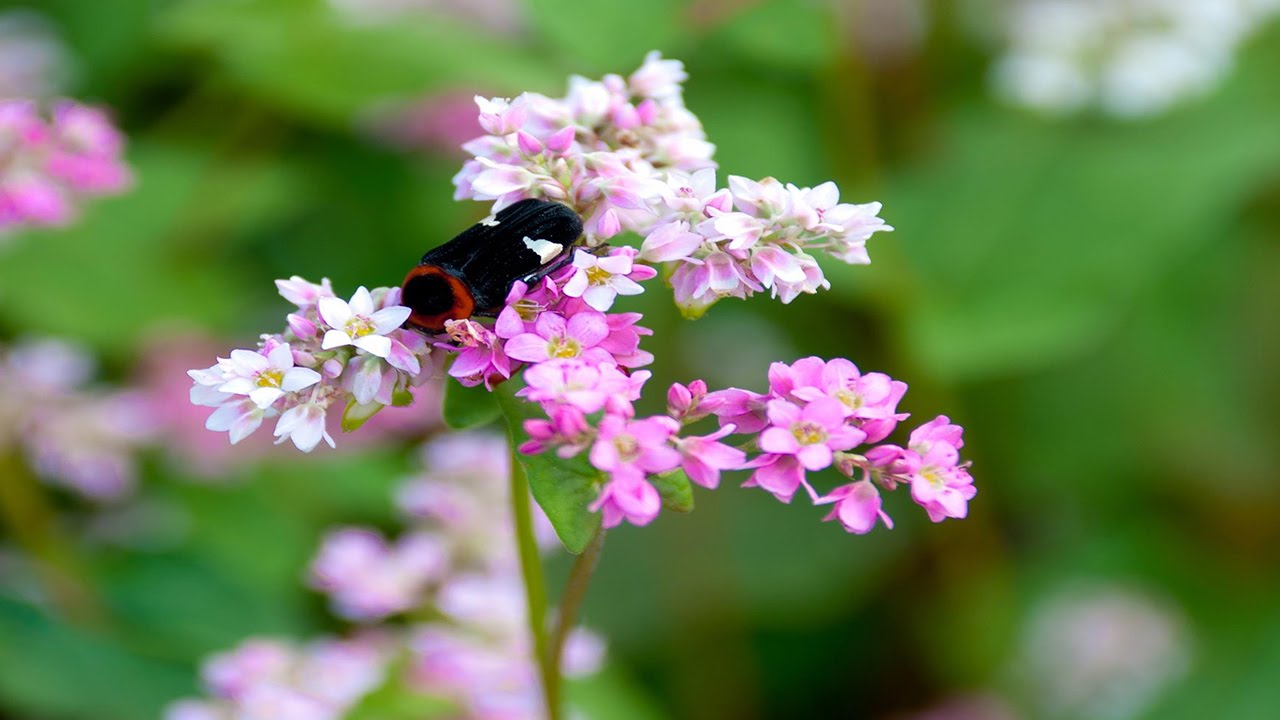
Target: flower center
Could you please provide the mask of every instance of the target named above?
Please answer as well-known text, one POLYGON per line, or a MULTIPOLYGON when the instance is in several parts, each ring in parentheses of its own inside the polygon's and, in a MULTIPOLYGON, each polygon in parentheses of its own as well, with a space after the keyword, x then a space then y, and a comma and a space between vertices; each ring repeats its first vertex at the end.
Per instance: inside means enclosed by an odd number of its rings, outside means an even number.
POLYGON ((284 374, 283 370, 275 368, 270 368, 262 372, 258 375, 257 382, 257 387, 271 387, 278 388, 282 385, 284 374))
POLYGON ((633 461, 639 456, 640 452, 639 444, 634 437, 628 434, 621 434, 614 437, 612 441, 622 461, 627 462, 633 461))
POLYGON ((547 347, 547 353, 550 358, 575 358, 580 356, 581 352, 581 346, 579 342, 571 338, 563 337, 559 337, 549 340, 547 347))
POLYGON ((512 306, 523 321, 528 322, 533 322, 543 309, 542 305, 533 301, 525 299, 521 299, 514 303, 512 306))
POLYGON ((945 479, 935 466, 926 466, 919 471, 919 475, 925 479, 928 483, 936 489, 943 489, 946 485, 945 479))
POLYGON ((360 316, 355 316, 348 320, 345 326, 345 330, 350 337, 355 338, 366 336, 375 332, 375 325, 367 318, 360 316))
POLYGON ((598 266, 592 266, 585 271, 590 285, 603 285, 608 283, 612 276, 612 274, 598 266))
POLYGON ((852 410, 857 410, 863 407, 865 400, 861 394, 847 388, 836 391, 834 395, 841 403, 852 410))
POLYGON ((793 435, 801 445, 812 445, 822 443, 827 440, 827 435, 823 427, 813 422, 801 422, 793 425, 791 429, 793 435))

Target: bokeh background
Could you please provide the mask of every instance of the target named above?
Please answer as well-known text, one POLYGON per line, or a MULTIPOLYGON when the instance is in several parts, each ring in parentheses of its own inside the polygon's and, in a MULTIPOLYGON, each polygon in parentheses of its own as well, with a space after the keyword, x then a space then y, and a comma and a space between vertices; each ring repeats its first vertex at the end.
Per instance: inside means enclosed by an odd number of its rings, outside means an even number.
POLYGON ((224 453, 225 435, 202 436, 203 413, 186 407, 186 371, 278 327, 286 310, 272 279, 329 276, 342 295, 361 285, 395 285, 423 251, 488 213, 485 204, 451 200, 461 141, 477 134, 471 95, 562 94, 567 74, 630 73, 651 48, 687 63, 686 103, 703 121, 724 175, 771 176, 806 186, 834 178, 848 201, 881 200, 895 232, 871 240, 871 267, 827 266, 833 289, 783 306, 764 298, 722 302, 698 322, 681 321, 666 293, 652 291, 622 307, 646 312, 658 384, 702 376, 713 386, 762 387, 769 361, 840 355, 909 382, 905 410, 963 423, 979 491, 967 520, 933 525, 900 494, 887 500, 898 527, 855 538, 801 503, 786 508, 756 489, 698 492, 696 512, 612 533, 584 615, 610 641, 608 669, 574 692, 597 718, 1269 718, 1280 712, 1280 410, 1280 27, 1258 2, 1211 78, 1166 106, 1123 102, 1176 74, 1176 63, 1157 52, 1135 62, 1140 81, 1096 102, 1070 93, 1053 73, 1007 82, 1008 54, 1037 44, 1033 30, 1010 28, 1011 3, 889 0, 528 0, 110 0, 3 2, 0 63, 41 57, 50 92, 108 106, 127 134, 136 188, 89 205, 70 229, 9 234, 0 247, 0 341, 53 337, 79 344, 98 361, 97 386, 142 392, 162 438, 140 453, 138 487, 111 501, 18 481, 20 452, 6 447, 0 557, 0 718, 128 720, 157 716, 172 699, 197 692, 199 661, 256 634, 302 638, 343 629, 302 575, 326 527, 353 522, 397 528, 389 488, 415 465, 413 433, 330 452, 224 453))

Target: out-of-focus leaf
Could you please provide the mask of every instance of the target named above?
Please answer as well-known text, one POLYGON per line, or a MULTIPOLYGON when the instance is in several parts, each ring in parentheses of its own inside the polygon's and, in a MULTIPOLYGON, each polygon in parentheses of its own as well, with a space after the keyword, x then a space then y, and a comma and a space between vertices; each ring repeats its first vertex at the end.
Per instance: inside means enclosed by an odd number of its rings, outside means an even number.
POLYGON ((772 69, 782 67, 809 71, 821 66, 830 61, 836 48, 836 34, 831 30, 835 19, 831 4, 812 0, 769 0, 765 2, 743 3, 734 8, 733 14, 721 20, 722 23, 712 35, 711 41, 718 50, 733 52, 772 69))
POLYGON ((445 384, 444 397, 442 412, 445 423, 452 429, 463 430, 488 424, 498 419, 502 412, 494 392, 481 385, 474 387, 465 387, 451 377, 445 384))
MULTIPOLYGON (((569 551, 575 554, 581 553, 593 537, 600 522, 600 515, 587 508, 596 497, 601 480, 600 473, 591 466, 583 454, 567 459, 561 458, 550 452, 537 455, 526 455, 518 452, 514 455, 526 473, 532 494, 549 519, 561 540, 569 551)), ((514 396, 513 381, 504 385, 496 392, 512 444, 517 446, 529 438, 523 428, 523 421, 542 415, 538 405, 514 396)))
POLYGON ((960 112, 946 122, 938 148, 919 166, 892 179, 886 197, 885 216, 899 231, 872 243, 898 246, 916 275, 908 282, 863 268, 830 267, 834 293, 849 293, 861 281, 879 280, 889 301, 905 308, 905 337, 915 357, 940 378, 971 379, 1036 367, 1092 345, 1116 326, 1137 293, 1195 248, 1216 240, 1224 224, 1280 165, 1280 134, 1275 130, 1280 94, 1275 92, 1274 68, 1280 61, 1280 44, 1274 34, 1244 57, 1237 75, 1211 99, 1143 123, 1052 122, 982 105, 960 112))
POLYGON ((104 720, 134 720, 158 716, 160 709, 171 699, 194 691, 194 679, 186 668, 140 657, 125 650, 116 642, 64 624, 31 607, 0 597, 0 696, 2 705, 29 717, 97 718, 104 720))
POLYGON ((691 512, 694 507, 694 500, 691 481, 683 470, 679 469, 659 475, 651 476, 650 480, 660 494, 664 508, 677 512, 691 512))
MULTIPOLYGON (((194 322, 227 326, 246 311, 242 277, 226 263, 210 263, 206 248, 195 255, 188 243, 198 230, 189 222, 207 200, 202 196, 201 176, 211 162, 191 150, 138 143, 130 154, 139 185, 124 196, 89 202, 79 223, 63 230, 27 233, 11 240, 0 261, 0 317, 22 332, 72 336, 96 345, 105 354, 125 352, 156 325, 185 326, 194 322)), ((238 208, 224 196, 218 200, 232 215, 238 208)), ((251 194, 240 193, 240 199, 251 206, 257 202, 251 194)))
POLYGON ((529 89, 548 89, 562 85, 562 79, 531 53, 511 41, 487 36, 478 30, 437 15, 398 18, 393 22, 367 23, 350 20, 322 0, 189 0, 176 4, 159 25, 163 37, 176 46, 202 48, 212 52, 232 78, 268 102, 297 111, 307 119, 347 127, 355 116, 380 102, 421 96, 432 89, 451 88, 510 94, 529 89))
POLYGON ((581 711, 584 716, 597 720, 657 720, 666 716, 637 685, 617 668, 607 667, 599 673, 585 678, 570 680, 567 684, 568 703, 571 709, 581 711))
POLYGON ((683 16, 685 0, 651 0, 639 11, 634 3, 627 0, 600 0, 585 3, 572 0, 530 0, 529 4, 533 21, 539 31, 566 60, 576 74, 589 75, 608 73, 627 74, 639 66, 646 53, 652 50, 662 50, 666 56, 677 55, 688 38, 688 25, 683 16))

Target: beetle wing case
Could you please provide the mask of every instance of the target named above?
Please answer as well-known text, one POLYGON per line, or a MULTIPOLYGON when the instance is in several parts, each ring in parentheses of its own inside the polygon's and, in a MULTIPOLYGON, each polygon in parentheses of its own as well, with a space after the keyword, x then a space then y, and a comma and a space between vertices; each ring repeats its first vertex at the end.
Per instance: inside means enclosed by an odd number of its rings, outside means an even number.
POLYGON ((407 276, 402 289, 403 303, 413 311, 408 324, 433 332, 442 330, 446 320, 467 318, 476 313, 492 313, 501 307, 513 283, 543 274, 567 256, 582 233, 582 221, 573 210, 561 203, 527 198, 508 207, 491 219, 475 224, 448 242, 427 252, 407 276))

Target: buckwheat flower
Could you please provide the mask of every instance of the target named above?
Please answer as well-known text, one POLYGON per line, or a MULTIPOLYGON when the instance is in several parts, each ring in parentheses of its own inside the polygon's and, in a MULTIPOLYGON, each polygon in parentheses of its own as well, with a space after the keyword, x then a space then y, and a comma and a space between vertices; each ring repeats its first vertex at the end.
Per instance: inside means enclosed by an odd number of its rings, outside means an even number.
POLYGON ((643 476, 629 473, 614 474, 590 507, 591 510, 601 512, 602 524, 605 528, 615 527, 625 521, 637 526, 645 526, 656 518, 661 508, 661 499, 657 491, 643 476))
POLYGON ((336 446, 333 438, 326 429, 326 406, 316 402, 306 402, 288 409, 282 413, 274 431, 278 444, 290 439, 298 449, 304 452, 310 452, 323 440, 332 448, 336 446))
POLYGON ((518 451, 525 454, 539 454, 555 447, 560 458, 568 458, 578 455, 593 441, 594 437, 582 411, 570 405, 561 405, 552 409, 547 419, 531 419, 524 422, 523 428, 530 439, 519 446, 518 451))
POLYGON ((634 475, 642 478, 645 474, 661 473, 676 468, 681 463, 681 456, 668 442, 679 429, 679 424, 665 416, 634 420, 607 414, 600 422, 597 436, 590 453, 590 462, 597 468, 612 475, 634 475))
POLYGON ((911 432, 908 449, 887 445, 876 447, 866 453, 867 460, 890 475, 884 479, 889 484, 900 480, 910 484, 913 501, 925 508, 932 522, 940 522, 946 518, 964 518, 967 513, 967 502, 977 494, 968 470, 968 463, 960 463, 959 448, 963 446, 961 427, 951 424, 947 416, 940 416, 911 432))
POLYGON ((611 354, 618 366, 630 369, 643 367, 652 363, 655 358, 652 354, 639 348, 640 337, 652 335, 651 329, 636 325, 642 318, 641 313, 610 313, 604 317, 610 333, 601 342, 599 347, 611 354))
POLYGON ((697 437, 676 438, 674 444, 681 457, 681 466, 691 481, 709 489, 718 487, 721 471, 738 469, 745 466, 746 456, 743 451, 720 442, 720 439, 736 430, 731 424, 710 435, 697 437))
POLYGON ((677 383, 673 383, 668 390, 668 415, 686 424, 705 417, 709 413, 703 407, 703 401, 709 391, 704 380, 694 380, 687 386, 677 383))
MULTIPOLYGON (((260 427, 264 419, 277 415, 278 411, 272 408, 262 408, 250 398, 242 401, 234 401, 216 405, 216 409, 207 419, 205 425, 206 429, 217 432, 228 432, 230 442, 233 446, 250 435, 260 427)), ((198 391, 193 387, 192 396, 194 401, 198 391)))
POLYGON ((554 358, 577 358, 596 363, 613 363, 613 357, 605 350, 597 346, 609 336, 610 328, 603 314, 593 311, 584 311, 567 318, 557 313, 544 311, 535 322, 533 332, 518 335, 508 340, 504 347, 505 353, 513 359, 535 363, 554 358))
POLYGON ((233 395, 246 395, 260 408, 268 408, 287 393, 298 392, 321 381, 320 373, 308 368, 295 367, 293 353, 288 343, 275 344, 265 353, 243 350, 233 350, 229 359, 219 361, 219 365, 227 380, 217 387, 217 391, 233 395))
POLYGON ((326 350, 351 345, 378 357, 387 358, 392 353, 392 340, 386 336, 400 327, 411 314, 410 308, 402 306, 388 307, 375 311, 374 302, 367 288, 361 286, 347 303, 336 297, 320 297, 317 302, 320 317, 332 328, 325 333, 321 347, 326 350))
MULTIPOLYGON (((900 420, 907 416, 897 412, 897 405, 907 390, 907 385, 882 373, 862 374, 852 362, 841 357, 822 364, 818 375, 814 375, 809 367, 787 378, 780 371, 773 387, 781 394, 790 394, 801 400, 812 401, 824 397, 835 399, 844 406, 846 417, 853 418, 856 425, 867 434, 865 442, 871 443, 878 442, 891 434, 900 420)), ((797 367, 812 360, 821 361, 817 358, 806 358, 791 367, 797 367)), ((769 374, 774 380, 774 368, 769 374)))
POLYGON ((652 51, 645 56, 643 64, 627 78, 627 83, 631 93, 636 96, 658 100, 678 100, 682 93, 682 84, 689 78, 681 61, 669 59, 663 59, 660 52, 652 51))
POLYGON ((565 296, 581 298, 591 307, 601 312, 609 311, 618 295, 636 295, 644 292, 637 280, 643 281, 656 276, 656 271, 647 266, 633 264, 634 250, 627 248, 617 248, 604 258, 581 250, 576 251, 572 262, 575 272, 562 288, 565 296))
POLYGON ((816 471, 831 466, 835 452, 853 449, 867 438, 864 432, 845 423, 844 407, 838 402, 824 397, 809 403, 802 408, 784 400, 769 401, 767 411, 771 426, 760 434, 760 447, 764 452, 785 455, 794 455, 807 470, 816 471))
POLYGON ((594 365, 578 359, 553 359, 530 366, 523 375, 527 386, 516 394, 531 401, 571 406, 587 414, 601 410, 610 397, 627 391, 630 384, 627 376, 611 365, 594 365))
POLYGON ((882 509, 882 499, 876 487, 868 480, 858 482, 837 487, 825 496, 816 500, 814 504, 834 504, 832 511, 823 520, 838 520, 847 532, 857 534, 866 534, 873 529, 877 521, 882 521, 887 528, 893 529, 893 521, 882 509))
POLYGON ((48 171, 76 192, 86 194, 102 194, 119 192, 129 185, 132 178, 128 168, 120 159, 124 143, 123 135, 117 130, 103 110, 63 100, 55 105, 51 130, 53 145, 48 160, 48 171))
MULTIPOLYGON (((506 348, 497 335, 482 325, 470 320, 446 321, 446 331, 457 346, 458 353, 448 371, 449 375, 468 387, 483 384, 490 389, 511 376, 512 368, 506 348)), ((448 345, 437 345, 444 348, 448 345)))
POLYGON ((356 621, 372 621, 410 609, 418 604, 428 583, 440 577, 448 565, 447 549, 442 539, 427 533, 412 534, 389 546, 377 532, 361 528, 345 528, 329 534, 311 565, 310 584, 330 595, 339 615, 356 621))
POLYGON ((767 406, 770 396, 736 388, 731 388, 708 393, 701 404, 702 408, 717 417, 722 427, 731 424, 737 428, 737 432, 749 434, 758 433, 768 427, 767 406))
POLYGON ((335 297, 329 278, 323 278, 320 283, 312 283, 296 275, 287 280, 275 280, 280 296, 304 310, 316 307, 321 298, 331 298, 335 297))
POLYGON ((705 237, 690 230, 689 223, 683 220, 663 224, 646 236, 641 246, 640 257, 645 260, 653 262, 669 262, 688 259, 708 241, 705 237))

